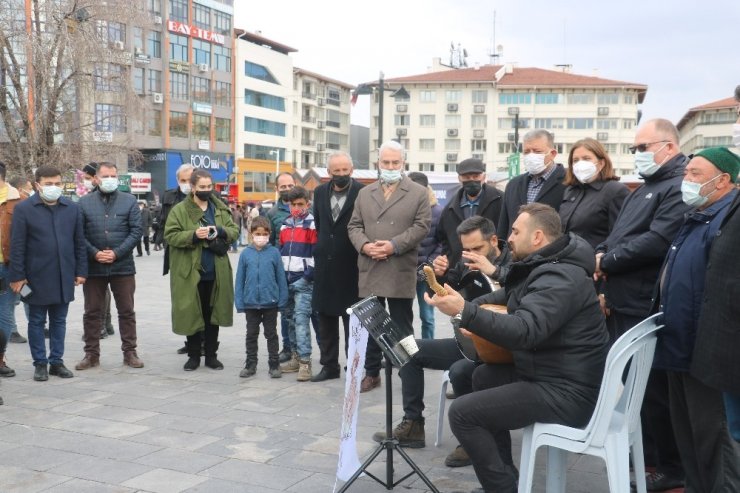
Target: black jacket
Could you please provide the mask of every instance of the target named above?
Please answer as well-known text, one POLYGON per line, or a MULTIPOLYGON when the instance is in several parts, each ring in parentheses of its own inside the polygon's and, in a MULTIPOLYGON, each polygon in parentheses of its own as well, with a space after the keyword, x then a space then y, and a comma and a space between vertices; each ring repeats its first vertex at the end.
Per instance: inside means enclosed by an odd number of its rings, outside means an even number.
POLYGON ((547 404, 565 422, 573 426, 584 426, 591 417, 598 395, 608 349, 608 335, 591 277, 595 267, 593 250, 586 241, 571 233, 559 239, 521 261, 512 263, 506 281, 505 289, 496 291, 490 295, 466 303, 462 313, 461 326, 480 336, 512 351, 517 374, 522 380, 538 382, 545 392, 547 404), (489 303, 500 304, 507 304, 508 314, 504 315, 480 308, 479 304, 489 303))
MULTIPOLYGON (((158 238, 155 239, 155 243, 162 243, 164 240, 164 232, 168 216, 173 207, 184 199, 186 195, 182 193, 178 187, 174 188, 175 189, 166 190, 163 196, 158 222, 158 230, 157 232, 158 238)), ((167 275, 169 271, 169 249, 167 245, 165 245, 164 252, 163 271, 163 275, 167 275)))
MULTIPOLYGON (((506 186, 501 213, 497 226, 498 236, 503 239, 507 239, 511 231, 511 226, 518 216, 519 206, 527 204, 527 191, 530 175, 525 173, 513 178, 506 186)), ((556 169, 548 178, 543 185, 534 202, 546 204, 552 206, 557 212, 561 204, 565 188, 563 181, 565 177, 565 171, 562 165, 556 163, 556 169)))
POLYGON ((312 305, 314 310, 327 315, 345 315, 347 308, 358 301, 358 269, 357 252, 348 237, 347 225, 352 215, 356 198, 363 184, 353 179, 348 192, 346 200, 336 222, 332 218, 330 201, 331 195, 331 182, 320 185, 314 191, 313 212, 318 238, 313 250, 314 264, 314 283, 312 305))
POLYGON ((629 194, 629 190, 625 185, 613 180, 609 180, 568 186, 565 191, 559 212, 564 233, 572 232, 582 237, 594 248, 606 240, 615 223, 624 201, 629 194))
POLYGON ((650 311, 653 291, 662 264, 671 242, 676 235, 690 207, 683 202, 681 188, 687 156, 680 154, 664 164, 639 187, 626 198, 616 222, 605 242, 597 246, 596 251, 605 253, 601 261, 601 270, 607 274, 607 280, 602 286, 608 306, 623 314, 646 318, 650 311))
MULTIPOLYGON (((442 254, 447 256, 449 265, 453 266, 461 259, 462 246, 456 230, 465 217, 460 204, 464 191, 461 186, 451 197, 442 211, 436 233, 438 242, 442 244, 442 254)), ((476 215, 488 218, 497 226, 502 206, 503 193, 493 186, 485 184, 482 188, 476 215)), ((499 234, 498 238, 506 239, 499 234)))

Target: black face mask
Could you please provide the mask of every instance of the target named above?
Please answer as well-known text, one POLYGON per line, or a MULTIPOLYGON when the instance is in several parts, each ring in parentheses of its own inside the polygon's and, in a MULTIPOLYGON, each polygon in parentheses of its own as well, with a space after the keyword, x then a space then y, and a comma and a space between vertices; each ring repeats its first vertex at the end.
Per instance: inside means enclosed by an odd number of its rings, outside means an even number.
POLYGON ((482 188, 482 183, 478 181, 467 181, 462 184, 464 190, 467 195, 473 197, 477 196, 480 192, 482 188))
POLYGON ((351 178, 349 175, 335 175, 332 177, 332 181, 337 188, 342 189, 346 187, 349 185, 351 178))
POLYGON ((208 190, 210 191, 195 191, 195 194, 198 199, 202 201, 208 201, 211 195, 212 195, 212 191, 208 190))
POLYGON ((286 202, 287 202, 289 190, 279 191, 279 197, 281 201, 286 202))

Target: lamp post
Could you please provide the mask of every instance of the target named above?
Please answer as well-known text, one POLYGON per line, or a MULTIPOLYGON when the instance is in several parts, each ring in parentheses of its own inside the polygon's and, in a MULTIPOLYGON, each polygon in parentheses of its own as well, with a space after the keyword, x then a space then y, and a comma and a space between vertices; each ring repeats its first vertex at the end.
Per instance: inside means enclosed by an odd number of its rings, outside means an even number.
POLYGON ((519 174, 519 167, 520 163, 519 152, 519 107, 508 107, 508 115, 514 116, 514 133, 509 135, 509 140, 513 141, 514 145, 514 153, 508 157, 508 175, 510 179, 519 174))
POLYGON ((277 206, 279 195, 277 184, 277 178, 280 172, 280 159, 279 161, 280 153, 280 149, 274 149, 269 151, 269 154, 275 156, 276 163, 275 186, 275 203, 277 206))

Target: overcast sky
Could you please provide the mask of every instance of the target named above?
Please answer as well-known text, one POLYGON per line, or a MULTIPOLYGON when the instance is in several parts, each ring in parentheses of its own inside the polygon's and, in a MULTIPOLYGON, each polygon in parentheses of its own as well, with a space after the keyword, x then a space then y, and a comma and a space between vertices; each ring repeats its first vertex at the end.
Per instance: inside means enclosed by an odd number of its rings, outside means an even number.
MULTIPOLYGON (((547 0, 378 0, 366 2, 339 0, 276 0, 264 2, 236 0, 234 27, 254 32, 297 49, 293 55, 294 65, 353 85, 377 79, 380 71, 388 78, 425 73, 435 56, 448 63, 451 41, 468 50, 468 65, 490 63, 489 55, 494 44, 494 9, 496 13, 495 44, 503 46, 502 62, 515 62, 522 67, 552 68, 556 64, 572 64, 574 73, 649 85, 642 118, 666 117, 676 123, 689 108, 731 96, 740 79, 740 0, 609 1, 577 0, 562 2, 547 0)), ((352 124, 369 125, 369 97, 364 96, 352 110, 352 124)))

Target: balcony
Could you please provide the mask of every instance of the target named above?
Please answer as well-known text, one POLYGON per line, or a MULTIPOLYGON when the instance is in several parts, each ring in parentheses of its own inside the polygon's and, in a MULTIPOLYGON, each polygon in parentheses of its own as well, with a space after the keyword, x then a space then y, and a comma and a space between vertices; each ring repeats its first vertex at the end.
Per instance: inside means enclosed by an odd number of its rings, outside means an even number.
POLYGON ((308 99, 316 99, 317 95, 316 93, 304 91, 303 93, 302 91, 302 97, 308 99))
POLYGON ((315 117, 308 115, 302 115, 302 120, 303 122, 312 123, 316 123, 316 117, 315 117))
POLYGON ((316 145, 316 141, 311 139, 305 139, 305 138, 301 140, 301 145, 306 146, 310 146, 312 147, 316 145))

